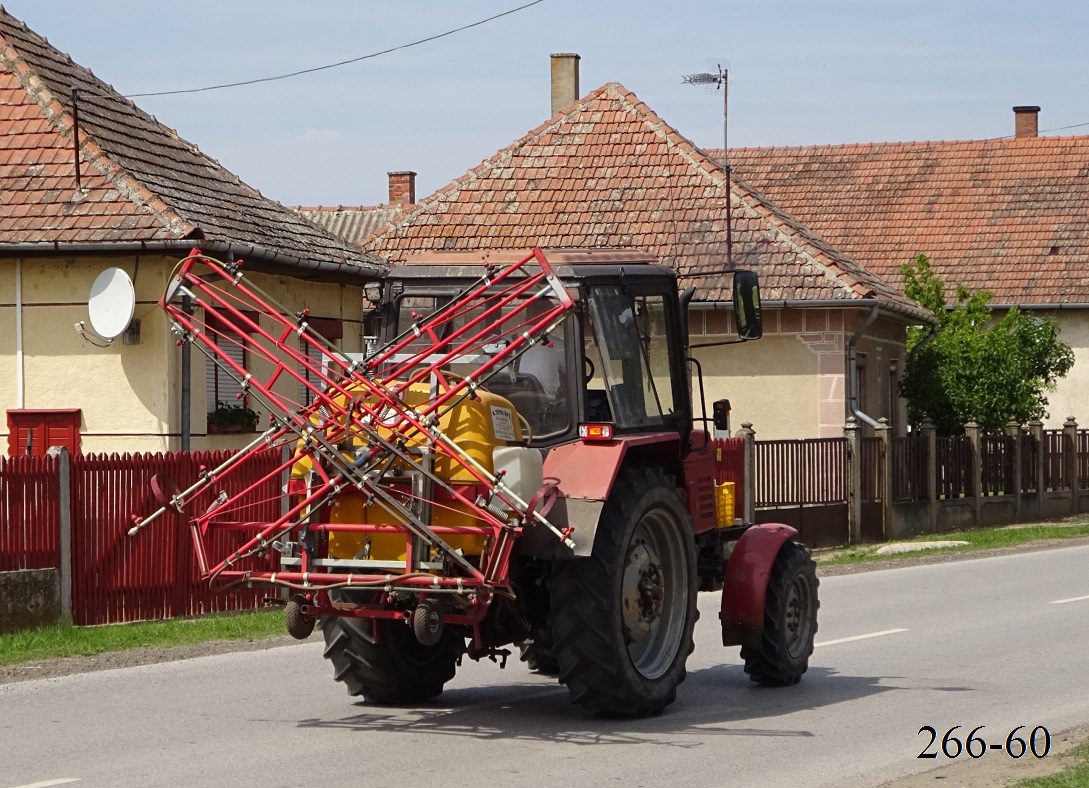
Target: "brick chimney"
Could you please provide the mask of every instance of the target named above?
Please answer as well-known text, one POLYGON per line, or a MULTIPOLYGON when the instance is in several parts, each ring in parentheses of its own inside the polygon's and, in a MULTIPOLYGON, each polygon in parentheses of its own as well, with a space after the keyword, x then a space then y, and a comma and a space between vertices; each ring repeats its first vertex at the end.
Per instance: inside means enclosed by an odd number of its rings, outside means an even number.
POLYGON ((407 171, 388 172, 389 205, 408 205, 415 204, 415 182, 416 172, 407 171))
POLYGON ((1013 110, 1015 114, 1015 138, 1026 138, 1038 136, 1038 114, 1040 110, 1040 106, 1014 106, 1013 110))
POLYGON ((551 110, 553 116, 565 109, 577 101, 580 96, 579 89, 579 67, 580 55, 573 53, 555 53, 550 55, 551 59, 551 110))

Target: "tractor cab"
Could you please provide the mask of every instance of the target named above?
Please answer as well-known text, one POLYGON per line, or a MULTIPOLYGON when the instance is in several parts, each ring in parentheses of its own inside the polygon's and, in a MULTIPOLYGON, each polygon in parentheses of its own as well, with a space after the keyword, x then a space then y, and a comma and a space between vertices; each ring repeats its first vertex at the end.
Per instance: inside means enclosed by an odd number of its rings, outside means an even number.
MULTIPOLYGON (((530 445, 544 448, 580 439, 602 439, 651 432, 688 434, 693 417, 686 358, 686 300, 679 297, 675 272, 656 263, 654 257, 629 250, 544 250, 557 280, 499 304, 482 298, 443 324, 446 338, 488 322, 494 333, 449 358, 442 367, 454 376, 462 376, 503 352, 516 336, 528 333, 533 341, 486 377, 481 386, 511 402, 517 412, 530 445), (553 288, 563 288, 576 303, 574 310, 560 312, 553 288)), ((402 335, 416 322, 443 309, 480 276, 483 260, 497 265, 518 258, 517 254, 438 253, 413 259, 393 272, 386 286, 384 323, 387 339, 402 335)), ((747 315, 759 322, 759 303, 753 278, 744 303, 734 313, 747 315)), ((435 338, 420 336, 421 347, 435 338)))

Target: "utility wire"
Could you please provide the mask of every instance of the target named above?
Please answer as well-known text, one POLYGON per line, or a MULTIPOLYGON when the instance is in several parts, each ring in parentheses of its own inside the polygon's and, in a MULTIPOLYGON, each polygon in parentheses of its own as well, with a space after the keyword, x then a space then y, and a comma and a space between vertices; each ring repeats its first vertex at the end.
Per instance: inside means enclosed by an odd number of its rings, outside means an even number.
POLYGON ((126 98, 132 98, 196 93, 276 81, 335 68, 358 62, 416 46, 458 33, 515 13, 544 2, 544 0, 533 0, 531 2, 481 20, 438 34, 405 44, 343 61, 274 76, 208 86, 198 88, 128 94, 126 98))

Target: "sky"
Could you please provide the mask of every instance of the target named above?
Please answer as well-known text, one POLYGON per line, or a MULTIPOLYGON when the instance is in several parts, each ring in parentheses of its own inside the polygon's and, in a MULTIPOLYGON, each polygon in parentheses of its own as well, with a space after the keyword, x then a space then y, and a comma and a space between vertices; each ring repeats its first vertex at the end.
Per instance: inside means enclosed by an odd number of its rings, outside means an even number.
MULTIPOLYGON (((417 199, 426 197, 548 119, 550 112, 550 52, 575 52, 581 56, 580 91, 583 95, 609 82, 621 82, 682 134, 701 147, 722 147, 723 95, 705 87, 682 84, 682 75, 725 67, 729 72, 729 147, 990 138, 1012 135, 1014 105, 1039 105, 1041 134, 1089 134, 1089 45, 1089 4, 1040 0, 717 0, 542 0, 522 10, 427 43, 308 75, 224 90, 133 98, 136 103, 263 194, 287 205, 379 205, 387 200, 387 172, 417 171, 417 199)), ((360 57, 452 30, 533 2, 529 0, 377 2, 370 0, 188 0, 184 3, 123 0, 3 0, 6 10, 125 95, 193 88, 276 75, 360 57)))

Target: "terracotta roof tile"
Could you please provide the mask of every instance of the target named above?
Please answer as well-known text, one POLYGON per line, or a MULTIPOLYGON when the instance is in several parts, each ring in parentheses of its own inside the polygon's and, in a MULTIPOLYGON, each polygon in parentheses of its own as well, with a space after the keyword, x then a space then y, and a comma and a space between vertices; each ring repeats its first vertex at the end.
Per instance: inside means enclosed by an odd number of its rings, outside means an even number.
MULTIPOLYGON (((921 253, 927 254, 939 275, 949 283, 961 282, 973 290, 988 290, 995 294, 995 303, 1089 303, 1089 136, 942 142, 884 143, 830 146, 730 149, 731 164, 740 177, 847 254, 892 283, 900 283, 899 267, 921 253)), ((721 151, 708 150, 708 155, 721 157, 721 151)))
MULTIPOLYGON (((730 277, 725 276, 726 236, 723 214, 725 181, 721 168, 618 83, 605 85, 409 210, 365 241, 366 248, 395 264, 434 246, 463 249, 510 249, 536 246, 631 247, 647 250, 679 272, 683 285, 699 284, 699 300, 729 300, 730 277)), ((918 306, 741 182, 732 187, 734 257, 739 265, 760 271, 765 301, 788 301, 874 298, 917 319, 922 314, 918 306)))
POLYGON ((0 248, 8 244, 76 243, 127 244, 202 239, 251 250, 249 258, 276 258, 281 264, 353 276, 368 276, 384 267, 379 261, 281 205, 264 197, 80 66, 0 8, 0 248), (73 124, 70 88, 78 88, 81 192, 77 192, 72 144, 73 124), (34 206, 33 213, 21 213, 16 206, 34 206))

